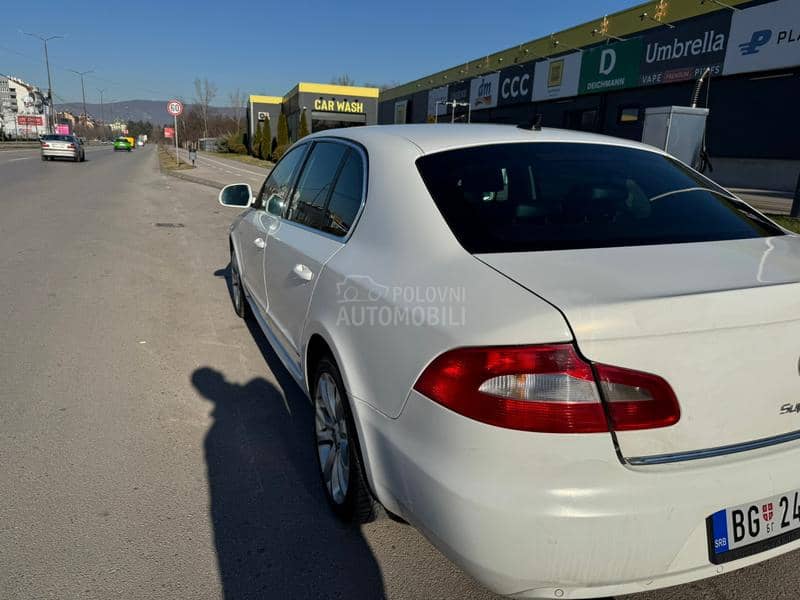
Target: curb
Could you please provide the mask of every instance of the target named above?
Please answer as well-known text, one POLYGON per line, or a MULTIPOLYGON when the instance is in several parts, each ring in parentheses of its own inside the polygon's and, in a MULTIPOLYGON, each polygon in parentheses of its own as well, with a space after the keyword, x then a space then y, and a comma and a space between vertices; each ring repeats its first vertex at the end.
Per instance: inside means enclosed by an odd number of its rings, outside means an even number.
POLYGON ((186 174, 180 171, 171 171, 162 169, 161 173, 167 175, 187 181, 207 186, 219 190, 221 190, 225 185, 217 182, 186 174))

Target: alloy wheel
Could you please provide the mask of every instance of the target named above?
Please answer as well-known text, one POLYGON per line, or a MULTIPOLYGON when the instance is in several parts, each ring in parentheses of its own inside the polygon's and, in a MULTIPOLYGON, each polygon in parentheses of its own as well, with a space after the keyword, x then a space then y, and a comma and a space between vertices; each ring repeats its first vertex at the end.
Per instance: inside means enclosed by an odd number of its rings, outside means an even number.
POLYGON ((348 430, 342 396, 334 379, 328 372, 322 372, 317 382, 315 396, 315 427, 319 460, 323 478, 330 498, 337 504, 341 505, 345 501, 348 492, 350 468, 350 448, 348 430))
POLYGON ((235 255, 232 251, 230 260, 231 268, 231 284, 232 288, 234 305, 237 312, 241 312, 243 298, 242 294, 240 274, 239 273, 235 255))

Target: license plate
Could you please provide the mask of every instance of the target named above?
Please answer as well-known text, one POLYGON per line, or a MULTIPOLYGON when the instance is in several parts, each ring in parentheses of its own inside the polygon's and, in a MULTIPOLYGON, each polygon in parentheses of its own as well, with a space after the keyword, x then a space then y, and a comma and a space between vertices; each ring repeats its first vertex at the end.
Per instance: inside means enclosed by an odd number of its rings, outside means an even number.
POLYGON ((800 489, 753 502, 724 509, 716 512, 707 519, 707 525, 709 537, 709 556, 712 563, 719 564, 747 556, 776 547, 800 538, 800 489))

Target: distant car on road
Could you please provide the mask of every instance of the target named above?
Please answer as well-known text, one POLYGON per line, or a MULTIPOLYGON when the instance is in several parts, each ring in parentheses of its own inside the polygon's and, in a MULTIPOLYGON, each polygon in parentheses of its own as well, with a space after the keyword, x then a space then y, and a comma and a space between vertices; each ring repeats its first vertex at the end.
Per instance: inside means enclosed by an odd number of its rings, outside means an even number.
POLYGON ((519 598, 584 598, 621 595, 685 583, 737 569, 800 548, 800 240, 720 186, 664 152, 640 143, 580 132, 487 125, 407 125, 328 130, 303 138, 285 153, 254 197, 246 183, 226 187, 219 202, 245 209, 232 223, 228 239, 234 311, 253 315, 286 368, 314 403, 315 451, 327 500, 341 518, 361 521, 372 518, 377 501, 421 530, 442 552, 493 591, 519 598))
POLYGON ((114 151, 126 151, 130 152, 132 150, 132 146, 129 138, 125 137, 119 137, 114 140, 114 151))
POLYGON ((50 160, 57 158, 66 158, 77 162, 85 160, 85 152, 84 145, 81 139, 73 135, 48 134, 41 136, 41 157, 43 161, 50 160))

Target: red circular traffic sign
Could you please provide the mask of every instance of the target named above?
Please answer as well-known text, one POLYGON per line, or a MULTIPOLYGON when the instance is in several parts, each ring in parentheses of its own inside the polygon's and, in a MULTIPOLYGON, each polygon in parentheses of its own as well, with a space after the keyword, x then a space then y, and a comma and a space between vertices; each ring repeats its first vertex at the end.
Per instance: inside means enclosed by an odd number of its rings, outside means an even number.
POLYGON ((169 115, 176 117, 180 116, 183 112, 184 108, 183 104, 178 100, 173 99, 167 102, 167 111, 169 115))

